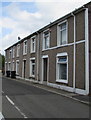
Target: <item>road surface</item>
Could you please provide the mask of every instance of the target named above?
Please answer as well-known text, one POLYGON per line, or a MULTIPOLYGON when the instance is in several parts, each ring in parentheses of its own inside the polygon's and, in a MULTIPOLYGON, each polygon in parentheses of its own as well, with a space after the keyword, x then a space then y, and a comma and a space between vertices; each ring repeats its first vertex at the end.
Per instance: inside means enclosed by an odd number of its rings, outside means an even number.
POLYGON ((79 102, 69 98, 47 91, 37 87, 20 82, 15 81, 11 79, 3 78, 2 83, 2 111, 4 117, 7 118, 89 118, 89 106, 85 104, 79 102))

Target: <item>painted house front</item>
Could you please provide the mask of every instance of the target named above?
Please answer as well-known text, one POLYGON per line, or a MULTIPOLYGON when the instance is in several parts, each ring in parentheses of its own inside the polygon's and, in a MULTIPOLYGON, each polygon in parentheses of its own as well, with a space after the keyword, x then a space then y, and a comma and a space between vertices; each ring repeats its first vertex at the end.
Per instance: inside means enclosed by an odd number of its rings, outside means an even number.
POLYGON ((44 84, 68 91, 86 95, 91 94, 90 87, 91 89, 91 77, 90 72, 91 74, 91 67, 90 69, 91 63, 91 2, 89 2, 89 3, 74 11, 46 26, 32 34, 26 37, 10 47, 5 50, 6 56, 6 60, 5 65, 6 71, 10 70, 11 71, 16 71, 16 73, 17 77, 22 79, 39 82, 39 83, 44 84))

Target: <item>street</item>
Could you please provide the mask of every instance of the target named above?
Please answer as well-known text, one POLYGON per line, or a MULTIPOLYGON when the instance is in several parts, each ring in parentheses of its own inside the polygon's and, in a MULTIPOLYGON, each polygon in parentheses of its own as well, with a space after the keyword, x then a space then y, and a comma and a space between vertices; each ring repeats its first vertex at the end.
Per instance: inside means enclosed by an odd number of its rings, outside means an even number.
POLYGON ((15 81, 11 79, 3 78, 2 81, 2 113, 5 119, 6 118, 89 118, 89 106, 85 104, 79 102, 69 98, 67 98, 57 94, 44 90, 37 87, 20 82, 15 81))

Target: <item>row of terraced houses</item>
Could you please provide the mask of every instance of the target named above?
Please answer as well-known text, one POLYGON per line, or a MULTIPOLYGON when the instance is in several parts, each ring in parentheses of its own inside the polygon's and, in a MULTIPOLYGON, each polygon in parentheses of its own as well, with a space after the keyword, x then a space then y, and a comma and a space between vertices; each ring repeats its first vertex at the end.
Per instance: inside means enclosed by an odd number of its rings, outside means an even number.
POLYGON ((87 95, 91 93, 90 89, 91 87, 91 35, 91 1, 83 6, 55 21, 42 28, 26 37, 22 39, 5 50, 6 61, 5 62, 5 71, 16 71, 16 76, 21 79, 31 81, 37 82, 41 84, 45 84, 50 86, 68 91, 73 92, 80 94, 87 95))

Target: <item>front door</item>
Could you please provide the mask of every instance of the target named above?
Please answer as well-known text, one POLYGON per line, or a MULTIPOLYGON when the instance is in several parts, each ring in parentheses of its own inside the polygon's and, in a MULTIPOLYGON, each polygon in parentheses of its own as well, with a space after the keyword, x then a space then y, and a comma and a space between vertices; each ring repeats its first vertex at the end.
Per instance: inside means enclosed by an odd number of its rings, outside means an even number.
POLYGON ((23 76, 25 79, 26 75, 26 60, 24 60, 23 63, 23 76))
POLYGON ((43 58, 43 82, 47 82, 48 78, 48 58, 43 58))

